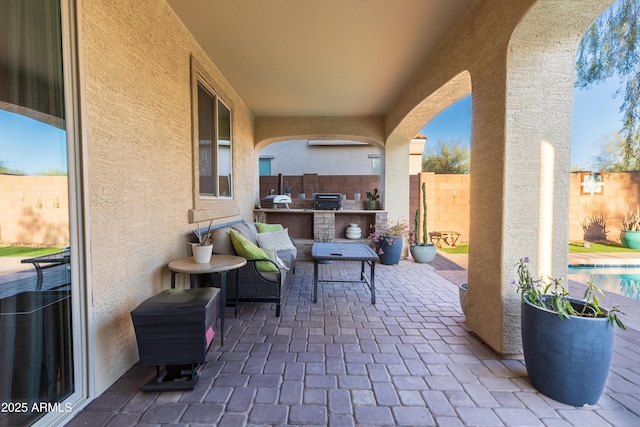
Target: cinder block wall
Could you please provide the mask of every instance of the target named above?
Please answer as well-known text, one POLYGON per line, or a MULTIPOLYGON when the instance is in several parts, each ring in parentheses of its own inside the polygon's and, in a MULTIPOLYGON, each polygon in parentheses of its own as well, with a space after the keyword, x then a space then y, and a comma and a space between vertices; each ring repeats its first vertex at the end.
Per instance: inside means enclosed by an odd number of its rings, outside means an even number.
POLYGON ((19 243, 23 244, 57 246, 69 246, 69 238, 68 180, 66 176, 22 176, 0 175, 0 193, 2 197, 0 201, 0 242, 7 244, 19 243))
MULTIPOLYGON (((430 231, 456 231, 461 233, 459 243, 467 243, 469 239, 470 209, 470 174, 445 174, 423 173, 423 178, 426 182, 427 196, 428 227, 430 231)), ((419 206, 422 205, 421 187, 417 187, 419 206)))
MULTIPOLYGON (((300 193, 305 193, 307 199, 311 199, 313 193, 317 192, 324 193, 335 193, 346 194, 348 200, 352 200, 357 192, 361 193, 361 200, 366 199, 366 191, 372 191, 376 188, 380 189, 380 175, 331 175, 305 174, 301 176, 283 175, 282 180, 287 185, 293 187, 292 194, 292 198, 298 198, 300 193)), ((260 176, 260 198, 262 199, 271 194, 272 189, 276 195, 278 192, 278 176, 260 176)))
MULTIPOLYGON (((606 241, 620 242, 621 221, 623 215, 630 207, 635 208, 640 205, 640 172, 609 173, 603 174, 603 194, 581 194, 581 172, 573 172, 570 180, 569 241, 606 241), (604 230, 599 225, 602 218, 604 222, 604 230)), ((428 231, 456 231, 461 233, 460 243, 469 243, 470 213, 470 174, 445 174, 423 173, 423 180, 427 183, 428 231)), ((320 192, 333 192, 346 193, 349 200, 353 199, 353 193, 359 191, 365 200, 365 193, 379 186, 379 176, 371 175, 361 175, 325 176, 314 174, 309 174, 302 176, 284 176, 283 181, 295 184, 292 195, 295 199, 302 188, 310 199, 313 188, 320 192)), ((413 174, 410 178, 410 205, 405 219, 413 226, 414 213, 423 204, 419 176, 413 174)), ((260 180, 260 193, 262 198, 269 194, 271 189, 277 189, 277 176, 262 176, 260 180)))
POLYGON ((602 174, 602 194, 594 193, 581 194, 581 173, 571 173, 570 187, 569 240, 574 241, 586 240, 593 241, 606 240, 620 242, 620 236, 622 216, 631 207, 635 210, 640 203, 640 172, 610 173, 602 174), (604 228, 599 225, 602 219, 604 228))
MULTIPOLYGON (((21 176, 1 175, 0 180, 0 193, 4 195, 0 202, 0 242, 64 246, 69 244, 68 180, 66 176, 21 176)), ((603 174, 603 194, 581 194, 581 172, 571 173, 570 187, 569 241, 596 241, 605 240, 619 242, 622 216, 630 207, 635 209, 640 203, 640 172, 610 173, 603 174)), ((428 184, 428 230, 450 230, 462 233, 461 242, 468 242, 470 217, 469 205, 470 197, 470 175, 453 175, 424 173, 424 178, 428 184)), ((379 175, 359 175, 325 176, 314 174, 307 174, 303 176, 284 176, 283 181, 295 185, 292 194, 295 199, 302 188, 310 200, 313 189, 318 188, 319 192, 346 192, 348 200, 352 200, 354 192, 361 192, 362 201, 366 198, 365 193, 379 186, 379 175)), ((407 220, 412 226, 415 211, 422 205, 420 182, 416 174, 411 179, 410 205, 407 220)), ((277 176, 262 176, 260 180, 260 194, 263 199, 272 189, 277 189, 277 176)))

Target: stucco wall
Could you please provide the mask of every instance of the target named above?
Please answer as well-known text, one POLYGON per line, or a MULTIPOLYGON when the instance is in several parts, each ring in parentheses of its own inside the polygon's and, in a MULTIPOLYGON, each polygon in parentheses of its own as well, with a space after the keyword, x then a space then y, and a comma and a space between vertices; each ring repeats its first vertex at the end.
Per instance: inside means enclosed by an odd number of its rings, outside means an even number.
POLYGON ((185 237, 194 227, 188 223, 188 211, 192 206, 192 159, 190 85, 190 54, 194 55, 234 104, 234 164, 235 198, 243 218, 251 219, 258 188, 257 157, 253 150, 253 133, 252 116, 242 101, 192 38, 164 0, 121 0, 110 2, 99 0, 82 0, 81 5, 81 48, 86 119, 86 146, 88 155, 89 215, 91 235, 91 283, 87 284, 91 293, 96 392, 100 393, 137 361, 137 351, 129 312, 143 300, 169 287, 170 275, 166 265, 172 259, 188 255, 185 237))
POLYGON ((358 175, 372 174, 371 155, 379 157, 380 153, 377 148, 367 145, 308 145, 306 140, 297 140, 271 144, 263 149, 260 153, 261 157, 272 158, 271 163, 272 174, 301 175, 305 173, 314 173, 326 175, 337 175, 341 174, 358 175))

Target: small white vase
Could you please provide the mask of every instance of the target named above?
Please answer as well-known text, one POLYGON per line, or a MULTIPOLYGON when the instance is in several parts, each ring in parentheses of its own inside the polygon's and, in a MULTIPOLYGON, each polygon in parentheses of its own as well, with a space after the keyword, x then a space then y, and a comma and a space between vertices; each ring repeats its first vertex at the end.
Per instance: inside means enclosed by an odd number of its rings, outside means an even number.
POLYGON ((192 252, 195 263, 209 263, 211 258, 212 254, 213 245, 201 246, 197 244, 192 244, 192 252))
POLYGON ((353 239, 351 240, 359 239, 361 236, 361 230, 360 228, 357 224, 353 223, 347 227, 345 231, 347 239, 353 239))

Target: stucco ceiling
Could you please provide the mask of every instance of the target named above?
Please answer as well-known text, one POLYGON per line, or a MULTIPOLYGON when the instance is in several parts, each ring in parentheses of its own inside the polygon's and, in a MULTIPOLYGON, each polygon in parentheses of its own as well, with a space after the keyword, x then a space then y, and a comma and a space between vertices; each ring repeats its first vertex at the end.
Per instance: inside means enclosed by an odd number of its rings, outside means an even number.
POLYGON ((303 115, 383 115, 429 56, 465 13, 474 0, 227 0, 168 0, 169 4, 255 115, 260 116, 303 115))

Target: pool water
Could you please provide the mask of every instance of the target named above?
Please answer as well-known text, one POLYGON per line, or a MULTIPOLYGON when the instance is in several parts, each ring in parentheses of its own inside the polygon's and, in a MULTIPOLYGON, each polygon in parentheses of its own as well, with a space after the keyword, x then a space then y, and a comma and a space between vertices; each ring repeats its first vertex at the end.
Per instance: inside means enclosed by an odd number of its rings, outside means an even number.
POLYGON ((600 289, 640 301, 640 266, 618 267, 587 267, 581 266, 577 267, 569 266, 568 273, 568 279, 583 283, 591 282, 600 288, 600 289))

